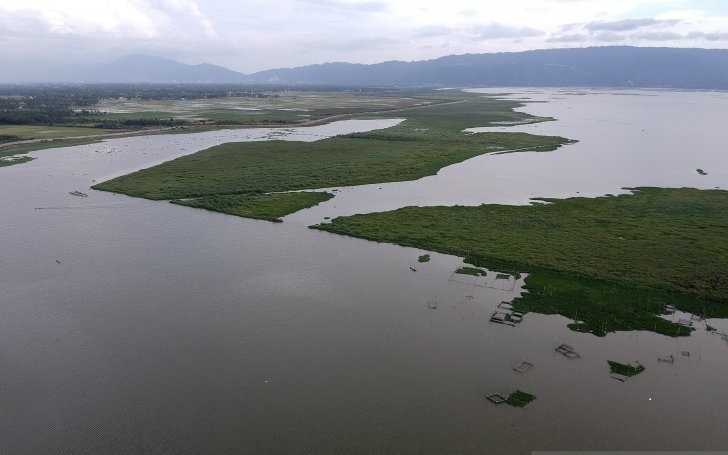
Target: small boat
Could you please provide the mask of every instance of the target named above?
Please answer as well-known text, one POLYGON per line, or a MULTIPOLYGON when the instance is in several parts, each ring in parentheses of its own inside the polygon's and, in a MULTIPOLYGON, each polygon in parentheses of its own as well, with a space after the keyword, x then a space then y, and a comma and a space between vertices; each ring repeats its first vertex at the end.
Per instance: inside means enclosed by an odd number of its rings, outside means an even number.
POLYGON ((80 192, 81 191, 72 191, 68 193, 75 196, 84 197, 88 197, 88 194, 80 192))

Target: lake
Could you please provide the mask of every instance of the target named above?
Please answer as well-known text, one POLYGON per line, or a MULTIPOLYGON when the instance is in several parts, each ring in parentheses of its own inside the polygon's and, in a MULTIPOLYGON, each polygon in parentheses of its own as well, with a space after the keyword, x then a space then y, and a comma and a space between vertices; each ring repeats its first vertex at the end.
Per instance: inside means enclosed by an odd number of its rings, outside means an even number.
MULTIPOLYGON (((488 322, 497 303, 521 295, 522 280, 481 279, 452 274, 462 259, 437 253, 424 265, 416 261, 423 251, 328 234, 305 227, 328 216, 392 209, 406 205, 524 203, 534 196, 600 195, 639 185, 722 187, 728 182, 728 160, 721 134, 728 110, 728 94, 720 92, 607 92, 513 89, 514 97, 541 101, 522 108, 532 114, 556 117, 557 121, 513 127, 507 130, 561 135, 581 141, 553 152, 481 156, 443 169, 438 175, 408 182, 342 188, 331 201, 287 217, 281 225, 90 190, 89 185, 226 141, 275 139, 306 140, 390 126, 401 121, 349 121, 311 128, 253 129, 113 139, 103 143, 34 152, 34 162, 0 169, 2 255, 0 259, 0 443, 3 453, 273 454, 528 453, 533 450, 715 450, 728 447, 728 410, 722 399, 728 392, 728 342, 703 330, 703 321, 690 338, 674 339, 647 332, 621 332, 603 338, 568 331, 566 317, 529 314, 517 328, 488 322), (484 395, 518 389, 537 395, 525 410, 487 402, 484 395), (606 360, 644 363, 646 371, 624 383, 610 378, 606 360), (553 351, 562 342, 576 347, 583 357, 571 360, 553 351), (511 369, 524 359, 536 364, 526 374, 511 369), (658 362, 658 355, 674 354, 674 363, 658 362), (85 199, 68 194, 75 189, 89 194, 85 199)), ((722 332, 728 331, 727 320, 710 320, 722 332)))

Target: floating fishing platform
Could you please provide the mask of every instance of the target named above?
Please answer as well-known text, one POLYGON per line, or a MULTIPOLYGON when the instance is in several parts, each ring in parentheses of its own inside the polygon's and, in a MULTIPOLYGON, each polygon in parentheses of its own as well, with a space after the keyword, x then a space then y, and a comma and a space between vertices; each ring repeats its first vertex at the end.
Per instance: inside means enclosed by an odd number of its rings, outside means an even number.
POLYGON ((678 324, 685 327, 691 327, 693 324, 692 320, 683 318, 680 318, 677 323, 678 324))
POLYGON ((555 349, 556 352, 558 352, 563 355, 570 359, 579 358, 581 357, 580 353, 579 353, 571 346, 566 344, 562 344, 556 348, 555 349))
POLYGON ((534 364, 530 362, 524 361, 520 363, 520 364, 513 368, 513 370, 523 374, 524 373, 534 366, 534 364))
POLYGON ((500 404, 506 402, 506 397, 499 393, 493 393, 486 396, 487 399, 496 404, 500 404))

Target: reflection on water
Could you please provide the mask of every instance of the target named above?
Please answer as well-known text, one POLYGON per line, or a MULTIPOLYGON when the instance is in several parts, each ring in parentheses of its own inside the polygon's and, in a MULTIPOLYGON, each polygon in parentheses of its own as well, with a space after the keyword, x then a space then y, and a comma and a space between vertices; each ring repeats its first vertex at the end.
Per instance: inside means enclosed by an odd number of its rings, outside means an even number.
MULTIPOLYGON (((728 392, 725 379, 728 344, 713 332, 698 330, 691 337, 676 339, 645 332, 622 332, 602 338, 567 330, 568 318, 529 314, 515 327, 488 322, 499 303, 520 296, 522 282, 498 288, 452 274, 463 263, 459 258, 432 253, 428 264, 416 261, 422 251, 327 234, 293 223, 272 224, 90 190, 91 183, 146 167, 224 140, 263 139, 268 129, 117 139, 100 144, 37 152, 32 163, 0 169, 2 253, 0 257, 0 446, 6 454, 59 453, 220 454, 255 453, 526 453, 539 449, 611 449, 712 450, 728 447, 728 436, 722 430, 728 411, 719 398, 728 392), (486 394, 517 389, 532 393, 539 398, 524 409, 492 405, 486 394), (610 379, 607 360, 642 362, 646 371, 624 383, 610 379), (576 347, 583 357, 571 360, 553 351, 562 342, 576 347), (535 364, 525 375, 511 370, 524 359, 535 364), (675 355, 674 363, 658 362, 663 352, 675 355), (75 189, 90 194, 86 199, 67 194, 75 189)), ((338 131, 339 123, 294 131, 308 139, 338 131)), ((701 163, 709 178, 722 172, 717 166, 701 163)), ((724 320, 709 321, 721 332, 728 330, 724 320)), ((576 145, 538 157, 557 157, 576 145)), ((348 201, 340 195, 331 201, 342 208, 348 201)), ((494 177, 476 173, 478 181, 494 177)), ((564 136, 581 138, 573 130, 564 136)))

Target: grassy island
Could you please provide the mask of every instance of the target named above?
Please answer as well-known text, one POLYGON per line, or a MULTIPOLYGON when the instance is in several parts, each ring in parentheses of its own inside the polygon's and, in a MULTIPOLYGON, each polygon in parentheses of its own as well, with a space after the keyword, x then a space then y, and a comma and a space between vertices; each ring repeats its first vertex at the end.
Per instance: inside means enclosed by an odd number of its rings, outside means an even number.
POLYGON ((409 207, 389 212, 340 217, 314 228, 330 232, 464 256, 467 262, 479 267, 530 273, 526 281, 528 292, 514 302, 517 310, 562 315, 573 320, 572 329, 602 335, 615 330, 649 330, 672 336, 687 335, 692 331, 659 317, 666 304, 673 304, 679 309, 708 317, 728 317, 728 235, 728 192, 719 190, 639 188, 632 194, 594 198, 546 199, 547 204, 539 203, 528 206, 484 205, 477 207, 409 207))
MULTIPOLYGON (((248 200, 251 195, 333 187, 412 180, 434 174, 443 167, 486 153, 509 151, 551 151, 571 141, 561 137, 539 136, 522 133, 464 133, 463 129, 476 126, 486 126, 500 122, 530 122, 543 120, 514 110, 520 103, 492 99, 479 95, 458 92, 445 95, 450 102, 404 110, 396 114, 408 118, 402 124, 385 130, 345 135, 313 142, 274 141, 229 143, 217 146, 96 185, 96 189, 156 200, 183 200, 182 204, 210 209, 210 198, 233 197, 248 200)), ((215 203, 215 210, 239 216, 249 216, 246 210, 239 210, 237 204, 215 203)), ((255 218, 276 219, 285 214, 260 213, 255 218)), ((289 214, 299 209, 291 205, 289 214)))

